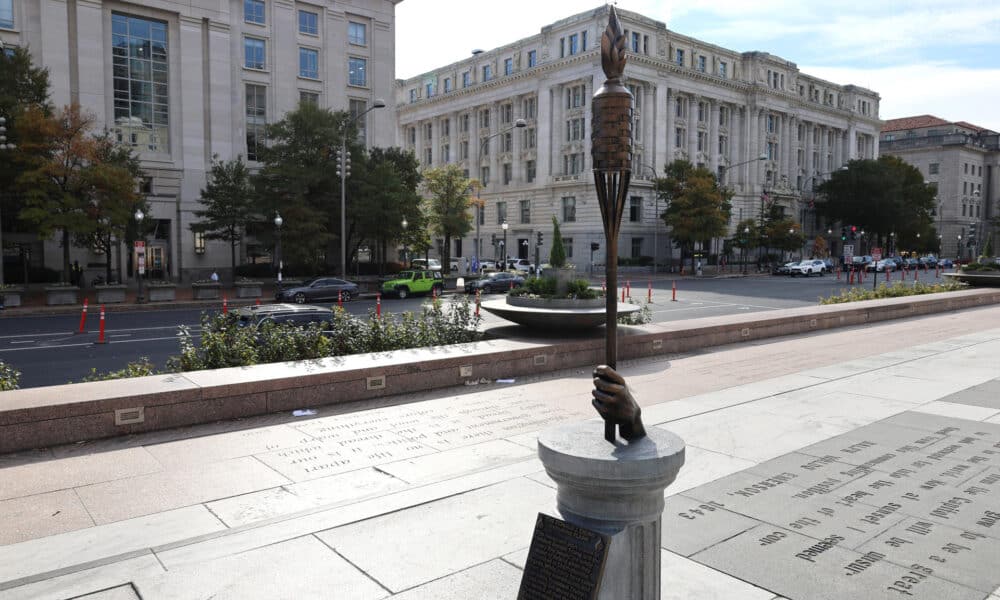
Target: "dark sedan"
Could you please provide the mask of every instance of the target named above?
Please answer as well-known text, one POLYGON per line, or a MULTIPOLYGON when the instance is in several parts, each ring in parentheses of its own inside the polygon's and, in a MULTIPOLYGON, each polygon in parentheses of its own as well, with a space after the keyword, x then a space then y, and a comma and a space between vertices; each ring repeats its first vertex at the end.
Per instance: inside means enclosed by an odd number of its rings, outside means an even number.
POLYGON ((277 301, 293 301, 300 304, 308 302, 325 300, 334 301, 338 300, 338 295, 344 301, 349 301, 359 295, 359 286, 355 283, 340 279, 329 277, 318 277, 305 281, 300 285, 279 290, 275 295, 277 301))
POLYGON ((472 294, 478 290, 484 293, 504 292, 508 291, 511 287, 518 287, 524 283, 524 278, 516 274, 507 272, 495 272, 480 278, 471 280, 465 283, 465 291, 472 294))

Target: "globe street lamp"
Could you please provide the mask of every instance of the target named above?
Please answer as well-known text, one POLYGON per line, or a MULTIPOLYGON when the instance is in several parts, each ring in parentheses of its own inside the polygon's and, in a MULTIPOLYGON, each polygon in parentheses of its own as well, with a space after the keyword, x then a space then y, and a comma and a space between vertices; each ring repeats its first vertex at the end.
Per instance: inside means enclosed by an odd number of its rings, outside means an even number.
POLYGON ((507 233, 509 226, 506 220, 504 220, 501 226, 503 233, 503 239, 502 243, 503 247, 502 253, 503 263, 503 270, 508 270, 507 245, 507 233))
POLYGON ((742 257, 742 272, 745 276, 747 273, 746 259, 747 243, 748 245, 750 231, 748 226, 745 226, 743 232, 743 237, 741 241, 742 257))
POLYGON ((408 249, 406 235, 406 231, 408 227, 408 222, 404 216, 401 224, 403 231, 403 240, 404 244, 403 253, 403 258, 404 266, 408 266, 408 249))
POLYGON ((145 241, 142 232, 142 222, 145 216, 141 209, 137 209, 134 215, 141 243, 136 252, 137 261, 136 270, 136 274, 138 286, 137 298, 136 299, 137 304, 144 302, 143 287, 143 275, 145 271, 145 241))
POLYGON ((276 240, 275 257, 277 261, 277 281, 279 290, 281 289, 283 264, 281 253, 281 227, 284 221, 278 212, 273 220, 276 230, 276 240))
MULTIPOLYGON (((474 255, 475 262, 478 267, 480 260, 478 255, 481 250, 480 229, 480 224, 483 219, 484 204, 481 198, 481 190, 484 185, 488 184, 488 181, 480 181, 476 188, 476 198, 475 203, 477 208, 476 221, 476 239, 474 255)), ((511 132, 516 128, 523 128, 527 126, 526 119, 520 118, 515 120, 514 124, 510 127, 501 130, 496 133, 483 138, 480 143, 477 159, 481 168, 482 157, 490 140, 501 135, 511 132)), ((482 50, 478 51, 473 51, 473 55, 482 50)))
POLYGON ((338 162, 337 174, 341 180, 341 193, 340 270, 342 277, 347 278, 346 263, 346 179, 350 174, 350 156, 347 150, 347 143, 346 136, 348 126, 355 123, 372 110, 385 107, 386 103, 382 98, 376 98, 372 106, 348 119, 341 124, 340 131, 341 145, 337 154, 338 162))

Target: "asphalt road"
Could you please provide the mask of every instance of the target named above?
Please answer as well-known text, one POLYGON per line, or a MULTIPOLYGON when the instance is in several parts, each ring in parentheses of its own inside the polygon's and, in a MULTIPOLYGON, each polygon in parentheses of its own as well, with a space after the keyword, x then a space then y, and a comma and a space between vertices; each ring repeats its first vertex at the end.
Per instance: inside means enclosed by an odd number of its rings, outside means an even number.
MULTIPOLYGON (((0 359, 22 372, 20 386, 24 388, 79 381, 93 370, 105 372, 123 368, 129 362, 146 356, 159 368, 164 368, 168 358, 179 353, 178 326, 186 326, 197 338, 202 309, 133 311, 116 313, 112 307, 106 314, 106 344, 97 345, 99 323, 96 313, 89 314, 85 334, 74 334, 79 325, 79 315, 29 316, 0 319, 0 359)), ((678 281, 677 301, 671 301, 671 281, 654 282, 652 312, 654 322, 660 322, 817 305, 819 298, 835 294, 848 287, 847 281, 828 276, 807 278, 770 277, 683 279, 678 281)), ((428 299, 419 297, 404 300, 388 299, 383 300, 383 310, 398 313, 417 309, 428 299)), ((365 315, 374 308, 375 300, 359 299, 344 305, 354 315, 365 315)), ((631 297, 643 301, 648 296, 648 278, 631 281, 631 297)), ((484 326, 509 323, 484 312, 484 326)), ((921 276, 921 281, 935 282, 934 271, 921 276)), ((863 285, 871 287, 871 273, 863 285)), ((879 283, 884 282, 884 275, 879 275, 879 283)), ((898 273, 893 275, 894 282, 899 280, 898 273)), ((910 275, 906 283, 913 283, 910 275)))

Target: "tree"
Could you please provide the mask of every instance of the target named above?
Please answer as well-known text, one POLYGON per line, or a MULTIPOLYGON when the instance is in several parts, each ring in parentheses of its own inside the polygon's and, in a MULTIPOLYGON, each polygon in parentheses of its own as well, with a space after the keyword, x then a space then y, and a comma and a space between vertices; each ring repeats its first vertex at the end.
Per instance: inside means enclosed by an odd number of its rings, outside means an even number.
POLYGON ((30 107, 22 116, 18 123, 18 135, 21 141, 21 150, 29 159, 28 167, 17 179, 18 186, 26 198, 25 208, 21 212, 22 218, 36 226, 40 235, 48 236, 60 230, 63 250, 63 282, 69 283, 70 242, 73 235, 86 236, 94 232, 94 223, 88 213, 91 197, 91 166, 98 160, 98 145, 96 139, 87 134, 93 123, 93 116, 82 113, 76 104, 65 107, 52 116, 46 115, 44 110, 38 107, 30 107))
POLYGON ((765 233, 767 237, 769 247, 788 252, 792 252, 801 250, 806 239, 802 233, 800 224, 788 218, 780 218, 768 222, 765 227, 765 233))
POLYGON ((898 240, 915 240, 918 233, 923 237, 931 234, 931 212, 934 207, 935 188, 926 184, 920 171, 897 157, 885 155, 876 160, 852 160, 844 170, 835 171, 818 189, 824 199, 816 205, 818 210, 829 222, 838 222, 859 227, 872 235, 875 245, 884 245, 891 233, 895 234, 898 240))
POLYGON ((472 217, 469 209, 471 205, 467 192, 470 187, 470 180, 464 176, 462 169, 457 164, 449 164, 444 166, 425 170, 423 174, 423 185, 429 201, 429 223, 434 233, 444 238, 444 245, 442 255, 442 269, 447 273, 450 268, 450 256, 451 238, 462 237, 472 229, 472 217))
MULTIPOLYGON (((84 171, 84 176, 90 187, 90 201, 84 210, 90 222, 87 232, 74 235, 75 243, 79 246, 100 250, 105 256, 106 282, 112 282, 112 252, 116 242, 125 239, 130 226, 134 220, 134 212, 139 209, 148 214, 149 208, 144 198, 137 192, 142 173, 139 161, 130 147, 118 143, 106 132, 94 138, 95 146, 93 160, 84 171)), ((122 267, 119 263, 119 274, 122 267)))
POLYGON ((826 239, 823 237, 818 235, 814 240, 813 245, 813 256, 820 258, 825 258, 829 256, 830 251, 826 239))
POLYGON ((217 156, 213 156, 212 166, 208 175, 206 187, 200 192, 203 209, 193 212, 200 221, 190 224, 191 231, 204 233, 206 239, 221 240, 229 243, 231 252, 231 266, 234 279, 237 265, 236 248, 255 216, 255 200, 253 196, 250 173, 241 156, 227 161, 220 161, 217 156))
POLYGON ((661 199, 665 200, 666 208, 661 217, 667 226, 673 228, 671 235, 675 242, 682 250, 693 251, 695 242, 705 242, 726 234, 731 210, 731 192, 720 186, 714 174, 707 169, 694 166, 686 160, 677 160, 665 166, 664 177, 656 180, 655 187, 661 199))
POLYGON ((564 268, 566 261, 566 253, 557 218, 553 215, 552 219, 553 223, 553 237, 552 246, 550 251, 549 264, 554 268, 564 268))
POLYGON ((352 249, 352 255, 359 245, 366 242, 378 248, 379 252, 380 275, 384 272, 389 243, 402 240, 404 234, 409 235, 422 223, 421 204, 422 200, 417 191, 421 178, 418 161, 413 153, 399 148, 373 148, 368 155, 367 169, 353 176, 358 178, 358 197, 361 201, 352 203, 349 215, 356 235, 352 238, 356 244, 352 249), (405 231, 401 224, 404 219, 408 222, 405 231))

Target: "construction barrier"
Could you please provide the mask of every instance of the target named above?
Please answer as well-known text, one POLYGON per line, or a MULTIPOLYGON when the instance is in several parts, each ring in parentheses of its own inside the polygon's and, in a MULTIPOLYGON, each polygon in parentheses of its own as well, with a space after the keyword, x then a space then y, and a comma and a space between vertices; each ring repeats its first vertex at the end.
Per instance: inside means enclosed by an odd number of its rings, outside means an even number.
POLYGON ((103 303, 100 308, 99 327, 99 337, 96 343, 99 344, 106 344, 105 333, 105 309, 103 303))
POLYGON ((381 317, 381 295, 380 293, 376 293, 376 313, 377 317, 381 317))
POLYGON ((337 304, 338 302, 338 307, 343 307, 343 300, 342 291, 338 290, 338 297, 337 304))
POLYGON ((648 283, 648 292, 647 301, 648 303, 652 303, 652 286, 651 279, 648 283))
POLYGON ((677 289, 676 285, 676 281, 672 281, 672 301, 677 301, 676 295, 677 289))
POLYGON ((228 314, 228 301, 226 296, 223 296, 222 311, 223 314, 228 314))
POLYGON ((84 298, 82 310, 81 317, 77 334, 81 334, 85 333, 85 324, 87 316, 88 306, 88 299, 84 298))

